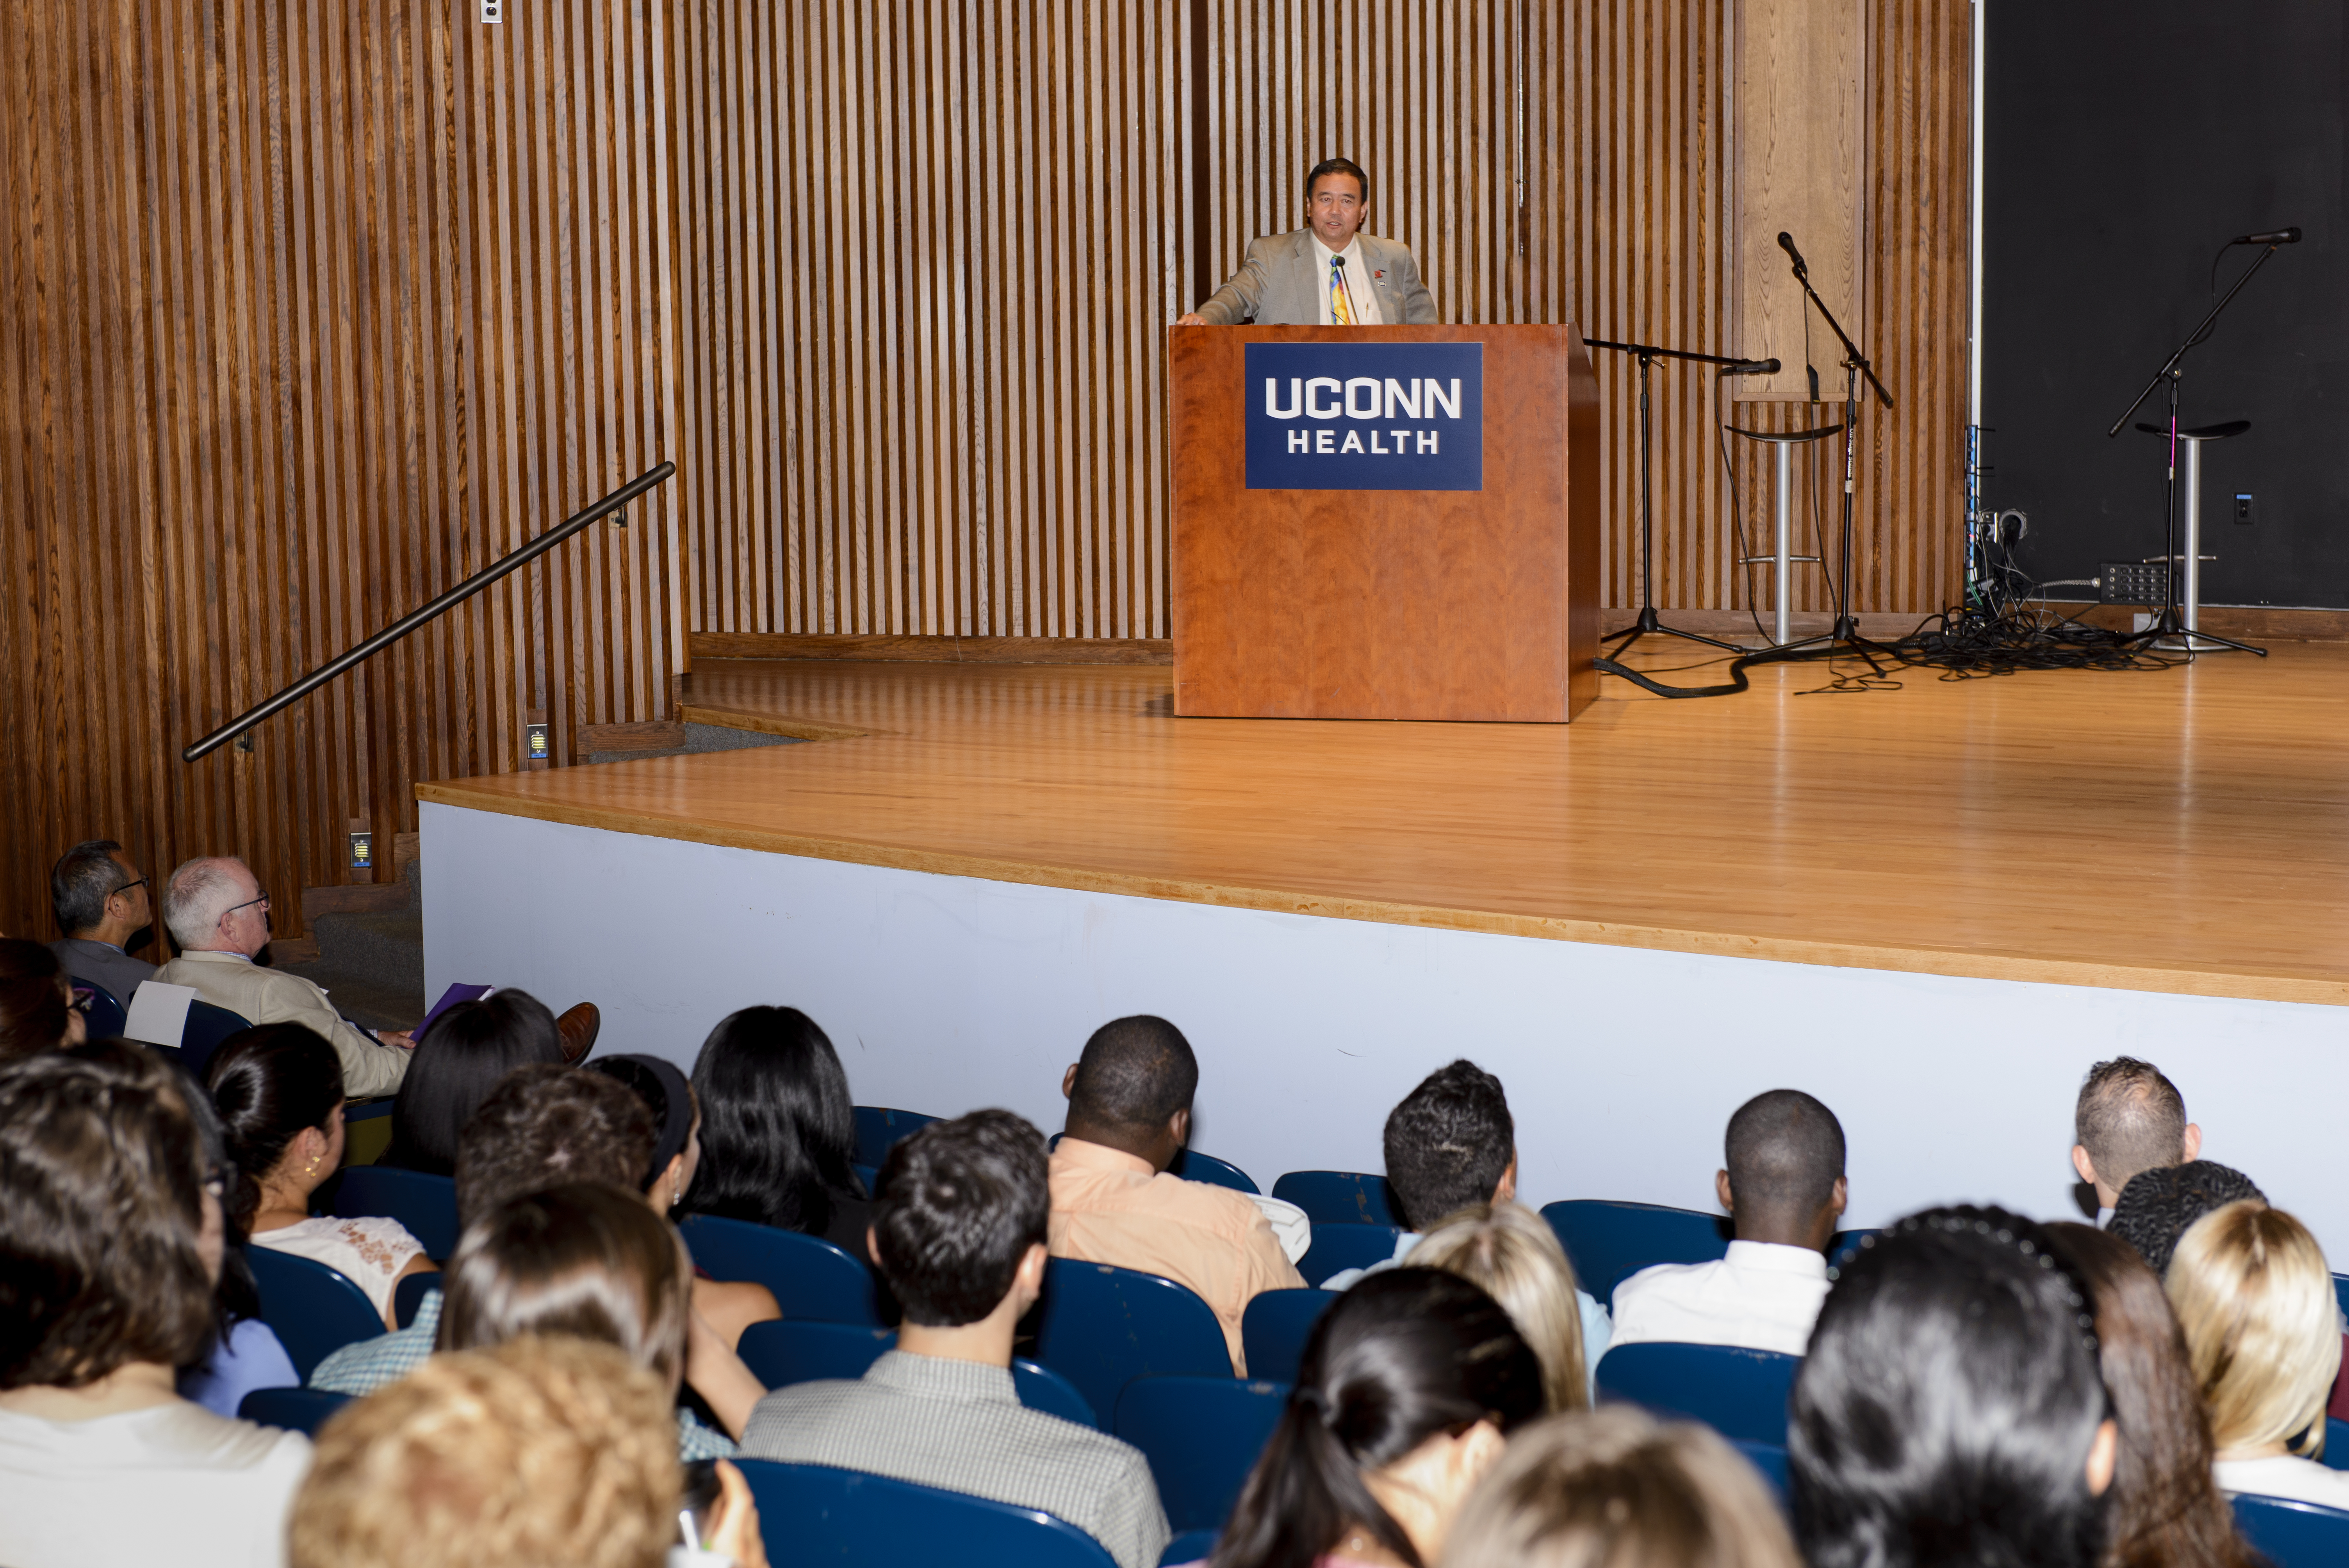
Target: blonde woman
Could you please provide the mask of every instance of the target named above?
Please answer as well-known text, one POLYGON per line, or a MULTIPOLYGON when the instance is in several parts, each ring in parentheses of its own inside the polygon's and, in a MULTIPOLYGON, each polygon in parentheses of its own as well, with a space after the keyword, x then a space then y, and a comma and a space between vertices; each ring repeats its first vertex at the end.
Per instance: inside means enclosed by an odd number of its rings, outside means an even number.
POLYGON ((2349 1510, 2349 1476, 2314 1462, 2323 1447, 2326 1402, 2340 1367, 2342 1322, 2326 1259, 2313 1236, 2292 1215, 2248 1198, 2217 1208, 2188 1229, 2178 1243, 2164 1284, 2186 1336, 2191 1369, 2209 1414, 2218 1484, 2226 1492, 2278 1496, 2349 1510))
POLYGON ((1572 1267, 1549 1224, 1533 1212, 1512 1202, 1475 1205, 1457 1212, 1429 1232, 1411 1253, 1410 1264, 1441 1269, 1477 1284, 1503 1306, 1542 1365, 1546 1411, 1549 1413, 1588 1408, 1593 1401, 1578 1304, 1578 1285, 1572 1267))

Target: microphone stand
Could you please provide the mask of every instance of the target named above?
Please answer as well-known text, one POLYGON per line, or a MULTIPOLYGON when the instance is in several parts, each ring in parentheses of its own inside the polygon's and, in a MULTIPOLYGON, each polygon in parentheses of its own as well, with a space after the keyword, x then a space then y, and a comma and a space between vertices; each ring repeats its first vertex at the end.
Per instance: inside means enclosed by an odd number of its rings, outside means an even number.
POLYGON ((1670 349, 1655 346, 1584 338, 1585 346, 1636 354, 1640 381, 1640 611, 1633 626, 1602 639, 1602 644, 1621 642, 1615 654, 1626 653, 1642 635, 1671 635, 1740 654, 1749 651, 1743 645, 1661 624, 1657 614, 1652 585, 1652 528, 1651 473, 1650 368, 1655 359, 1663 358, 1741 367, 1760 363, 1745 359, 1670 349))
POLYGON ((2271 241, 2168 359, 2107 431, 2108 438, 2117 436, 2130 418, 2156 388, 2168 382, 2168 464, 2165 486, 2165 565, 2166 602, 2151 628, 2130 641, 2158 644, 2168 638, 2181 638, 2187 652, 2194 653, 2197 639, 2265 656, 2266 649, 2199 630, 2187 633, 2179 608, 2179 559, 2176 535, 2177 450, 2178 438, 2178 387, 2185 355, 2207 337, 2220 314, 2280 246, 2271 241))

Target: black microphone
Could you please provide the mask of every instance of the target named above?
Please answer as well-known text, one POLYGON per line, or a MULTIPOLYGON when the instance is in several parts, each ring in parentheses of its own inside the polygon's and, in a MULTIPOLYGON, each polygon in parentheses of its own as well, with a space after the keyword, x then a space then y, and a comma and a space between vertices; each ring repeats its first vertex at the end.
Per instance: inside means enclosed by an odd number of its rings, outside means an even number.
POLYGON ((2273 245, 2301 242, 2302 232, 2298 227, 2289 227, 2277 231, 2239 236, 2230 242, 2230 245, 2273 245))
POLYGON ((1335 253, 1333 260, 1338 269, 1341 285, 1344 289, 1350 311, 1356 317, 1355 325, 1359 325, 1359 304, 1353 298, 1350 283, 1350 272, 1346 255, 1335 253))
POLYGON ((1788 232, 1781 231, 1777 235, 1776 242, 1790 257, 1798 274, 1806 274, 1806 264, 1788 232))
POLYGON ((1781 367, 1780 361, 1774 357, 1768 359, 1745 362, 1723 367, 1719 374, 1725 376, 1763 375, 1777 374, 1781 367))

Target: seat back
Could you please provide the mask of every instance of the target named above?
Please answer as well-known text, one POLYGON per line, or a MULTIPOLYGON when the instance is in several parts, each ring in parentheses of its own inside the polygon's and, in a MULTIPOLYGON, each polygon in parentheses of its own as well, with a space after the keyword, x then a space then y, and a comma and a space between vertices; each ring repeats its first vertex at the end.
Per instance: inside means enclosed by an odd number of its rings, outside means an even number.
POLYGON ((1789 1494, 1788 1456, 1785 1447, 1774 1444, 1733 1439, 1733 1445, 1761 1474, 1783 1509, 1787 1505, 1789 1494))
POLYGON ((460 1234, 452 1178, 380 1165, 348 1166, 339 1173, 331 1210, 336 1216, 349 1218, 385 1216, 398 1221, 422 1246, 427 1256, 445 1262, 453 1255, 460 1234))
POLYGON ((1067 1377, 1032 1359, 1015 1357, 1011 1368, 1016 1394, 1025 1408, 1099 1430, 1101 1420, 1081 1391, 1067 1377))
POLYGON ((243 1397, 237 1414, 243 1419, 314 1437, 325 1421, 351 1399, 350 1395, 298 1387, 256 1389, 243 1397))
POLYGON ((2336 1273, 2332 1275, 2337 1302, 2344 1316, 2349 1316, 2349 1276, 2336 1273))
POLYGON ((2334 1568, 2349 1560, 2349 1512, 2294 1500, 2239 1493, 2230 1500, 2242 1537, 2277 1568, 2334 1568))
POLYGON ((1694 1419, 1712 1426, 1728 1439, 1785 1446, 1787 1405, 1801 1357, 1736 1346, 1645 1341, 1609 1348, 1599 1364, 1596 1381, 1600 1400, 1635 1403, 1664 1416, 1694 1419))
POLYGON ((123 1003, 103 985, 78 976, 68 976, 72 988, 90 993, 90 1001, 86 1016, 87 1037, 94 1041, 119 1037, 127 1021, 127 1010, 123 1003))
POLYGON ((2326 1441, 2319 1460, 2326 1467, 2340 1470, 2349 1470, 2349 1421, 2329 1416, 2326 1420, 2326 1441))
POLYGON ((923 1113, 875 1107, 857 1106, 853 1108, 855 1139, 854 1162, 877 1169, 884 1163, 889 1149, 900 1140, 939 1118, 923 1113))
POLYGON ((872 1272, 843 1250, 821 1238, 750 1222, 704 1215, 688 1216, 679 1226, 695 1263, 716 1280, 756 1282, 772 1291, 785 1317, 876 1326, 881 1324, 872 1272))
POLYGON ((1109 1265, 1056 1258, 1049 1261, 1038 1324, 1036 1360, 1070 1380, 1095 1412, 1114 1412, 1123 1387, 1136 1377, 1170 1375, 1231 1376, 1231 1363, 1218 1320, 1206 1303, 1187 1287, 1162 1277, 1109 1265))
POLYGON ((199 999, 190 1002, 179 1047, 184 1066, 198 1081, 202 1081, 212 1055, 228 1037, 253 1026, 243 1016, 199 999))
POLYGON ((1264 1292, 1251 1298, 1244 1311, 1242 1329, 1244 1349, 1250 1377, 1291 1384, 1298 1380, 1302 1354, 1313 1326, 1339 1296, 1336 1293, 1319 1289, 1287 1289, 1264 1292))
POLYGON ((412 1326, 426 1295, 440 1288, 445 1275, 436 1272, 407 1274, 396 1283, 394 1292, 394 1322, 403 1328, 412 1326))
POLYGON ((1181 1179, 1225 1187, 1253 1195, 1262 1191, 1247 1174, 1228 1161, 1186 1148, 1176 1154, 1167 1168, 1167 1172, 1181 1179))
POLYGON ((1239 1380, 1232 1377, 1156 1377, 1128 1383, 1118 1403, 1113 1435, 1139 1449, 1148 1460, 1171 1527, 1176 1532, 1221 1528, 1286 1406, 1290 1386, 1268 1380, 1239 1380))
POLYGON ((1113 1568, 1113 1561, 1101 1545, 1076 1527, 1041 1511, 858 1471, 754 1460, 736 1460, 754 1495, 770 1560, 779 1564, 823 1564, 830 1568, 895 1568, 904 1563, 953 1562, 959 1568, 1113 1568))
POLYGON ((1288 1171, 1276 1180, 1272 1196, 1299 1206, 1317 1225, 1357 1223, 1400 1227, 1401 1222, 1389 1184, 1382 1175, 1331 1171, 1288 1171))
POLYGON ((1584 1200, 1552 1202, 1541 1210, 1572 1262, 1578 1282, 1600 1305, 1609 1305, 1615 1287, 1633 1272, 1658 1264, 1696 1264, 1723 1258, 1731 1235, 1728 1219, 1697 1212, 1651 1204, 1609 1201, 1584 1200))
POLYGON ((810 1381, 861 1378, 875 1359, 896 1344, 896 1335, 888 1329, 869 1326, 786 1319, 754 1324, 743 1332, 737 1346, 738 1356, 768 1389, 810 1381))
POLYGON ((1296 1265, 1308 1284, 1318 1287, 1333 1275, 1347 1269, 1366 1267, 1392 1259, 1402 1233, 1396 1226, 1347 1223, 1322 1224, 1315 1222, 1310 1247, 1296 1265))
POLYGON ((385 1325, 367 1294, 342 1274, 316 1261, 258 1245, 249 1245, 244 1252, 258 1291, 263 1320, 275 1333, 298 1374, 306 1382, 321 1360, 344 1346, 385 1334, 385 1325))

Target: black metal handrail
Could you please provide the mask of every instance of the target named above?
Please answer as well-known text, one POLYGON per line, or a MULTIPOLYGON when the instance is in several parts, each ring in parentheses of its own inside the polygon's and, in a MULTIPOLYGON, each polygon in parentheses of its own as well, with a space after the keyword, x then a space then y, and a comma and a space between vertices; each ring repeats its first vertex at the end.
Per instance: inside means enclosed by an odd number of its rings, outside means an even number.
POLYGON ((676 472, 675 463, 665 461, 408 614, 182 750, 182 760, 190 764, 248 730, 487 586, 530 562, 605 515, 620 510, 676 472))

